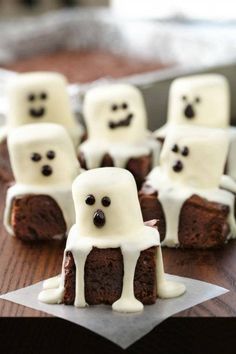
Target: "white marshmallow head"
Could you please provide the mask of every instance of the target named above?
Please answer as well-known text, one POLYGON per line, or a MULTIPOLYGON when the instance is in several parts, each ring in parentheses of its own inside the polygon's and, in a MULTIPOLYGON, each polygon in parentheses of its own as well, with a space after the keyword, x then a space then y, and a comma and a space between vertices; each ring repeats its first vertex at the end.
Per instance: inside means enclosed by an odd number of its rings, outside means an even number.
POLYGON ((146 112, 143 99, 141 93, 136 87, 126 84, 112 84, 114 85, 109 85, 93 88, 86 94, 84 104, 84 115, 86 124, 88 131, 89 139, 100 140, 105 140, 109 142, 127 142, 134 143, 144 139, 147 121, 146 112))
POLYGON ((10 81, 7 89, 7 93, 9 104, 8 124, 11 129, 21 125, 33 123, 50 122, 60 124, 70 131, 75 125, 75 121, 70 107, 69 98, 66 89, 67 83, 65 77, 57 73, 43 72, 36 72, 32 73, 27 73, 19 74, 10 81))
POLYGON ((229 86, 225 77, 217 74, 200 75, 185 77, 174 80, 170 88, 168 108, 168 117, 167 119, 168 123, 198 125, 215 128, 225 128, 229 125, 230 113, 230 101, 229 86))
POLYGON ((107 237, 116 239, 124 237, 128 241, 129 236, 139 231, 143 226, 142 216, 138 199, 137 190, 134 178, 130 172, 124 169, 112 167, 93 169, 85 172, 77 177, 72 186, 72 190, 76 214, 76 223, 81 236, 95 237, 108 239, 107 237))
POLYGON ((16 182, 21 184, 38 186, 43 185, 49 185, 71 184, 74 179, 79 173, 79 166, 73 144, 65 128, 60 125, 49 123, 44 123, 36 125, 34 124, 25 125, 15 129, 8 135, 8 146, 11 164, 16 182))
POLYGON ((217 188, 224 170, 228 148, 228 137, 226 131, 219 129, 215 129, 199 127, 191 128, 192 127, 181 126, 170 130, 164 144, 160 159, 161 168, 166 172, 170 179, 174 182, 180 183, 186 186, 197 188, 217 188))

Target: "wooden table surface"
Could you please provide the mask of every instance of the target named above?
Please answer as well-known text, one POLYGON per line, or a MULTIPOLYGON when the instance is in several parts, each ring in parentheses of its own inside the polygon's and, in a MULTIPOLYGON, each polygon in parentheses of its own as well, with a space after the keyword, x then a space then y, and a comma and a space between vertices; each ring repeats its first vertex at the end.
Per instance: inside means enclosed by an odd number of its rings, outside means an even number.
MULTIPOLYGON (((230 292, 217 298, 205 302, 175 315, 176 318, 185 317, 232 317, 236 316, 236 240, 225 245, 222 249, 205 251, 187 250, 163 249, 163 253, 166 272, 177 275, 189 277, 213 283, 226 288, 230 290, 230 292)), ((7 235, 0 220, 0 292, 1 294, 27 286, 60 273, 64 246, 64 242, 58 242, 31 244, 21 242, 21 241, 7 235)), ((15 317, 50 317, 50 315, 21 306, 4 300, 0 300, 0 316, 15 317)), ((3 211, 3 201, 0 204, 0 214, 2 219, 3 211)), ((4 199, 4 194, 3 187, 1 187, 1 201, 4 199)))

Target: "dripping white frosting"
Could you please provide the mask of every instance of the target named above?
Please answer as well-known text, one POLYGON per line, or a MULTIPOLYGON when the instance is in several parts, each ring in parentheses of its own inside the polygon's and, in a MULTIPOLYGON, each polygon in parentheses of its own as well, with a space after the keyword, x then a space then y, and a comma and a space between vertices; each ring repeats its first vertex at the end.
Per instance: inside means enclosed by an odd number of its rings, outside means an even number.
POLYGON ((113 159, 115 167, 125 168, 128 161, 132 158, 137 158, 143 156, 152 156, 153 166, 157 165, 159 161, 160 143, 153 138, 151 133, 147 131, 147 116, 143 98, 141 92, 136 87, 126 84, 114 84, 112 85, 105 85, 93 88, 86 93, 84 104, 84 117, 88 132, 88 140, 79 147, 79 152, 84 155, 88 169, 97 168, 101 166, 101 162, 105 154, 109 154, 113 159))
MULTIPOLYGON (((83 307, 87 306, 84 293, 84 270, 86 259, 93 247, 103 248, 114 248, 121 247, 121 251, 123 256, 124 268, 124 273, 122 293, 121 298, 116 301, 112 306, 113 310, 121 312, 137 312, 143 310, 143 304, 135 298, 133 284, 136 265, 141 251, 153 246, 157 246, 156 272, 157 282, 157 295, 161 298, 170 298, 177 297, 183 294, 187 290, 183 284, 166 280, 163 263, 161 248, 159 245, 159 235, 156 229, 144 225, 145 232, 138 235, 134 235, 135 242, 128 242, 124 240, 114 244, 111 240, 99 242, 98 239, 88 238, 88 240, 80 239, 77 227, 74 225, 69 234, 65 251, 63 264, 68 251, 72 252, 76 268, 76 295, 74 305, 77 307, 83 307)), ((38 296, 39 301, 52 304, 62 303, 64 294, 64 266, 63 266, 62 275, 48 279, 44 283, 43 289, 38 296)))
POLYGON ((112 157, 115 167, 125 168, 128 162, 132 158, 138 158, 143 156, 147 156, 151 155, 152 159, 152 167, 156 166, 159 162, 160 147, 160 143, 149 137, 147 139, 139 143, 132 144, 126 143, 114 143, 97 140, 88 140, 83 143, 79 146, 79 153, 82 153, 84 155, 86 163, 88 169, 91 169, 100 167, 103 158, 105 154, 109 154, 112 157))
POLYGON ((214 187, 215 188, 195 188, 185 185, 184 186, 173 182, 161 167, 156 167, 149 175, 147 179, 148 184, 158 191, 158 198, 162 206, 166 222, 166 233, 165 238, 161 245, 165 246, 174 247, 179 245, 178 234, 179 219, 182 207, 186 200, 195 194, 210 201, 223 204, 228 206, 230 211, 229 213, 228 220, 230 228, 230 233, 228 238, 233 238, 236 234, 236 226, 234 214, 234 210, 235 196, 231 192, 214 187))
MULTIPOLYGON (((79 176, 73 184, 73 194, 76 210, 76 223, 70 230, 64 255, 64 264, 66 255, 69 250, 72 253, 74 258, 76 269, 76 273, 75 306, 80 307, 86 306, 86 301, 84 293, 84 270, 86 259, 94 246, 100 249, 113 248, 120 248, 122 253, 124 267, 123 288, 121 296, 112 306, 114 310, 122 312, 133 312, 142 311, 143 305, 134 297, 134 275, 137 262, 140 252, 154 246, 158 246, 157 259, 157 281, 160 281, 160 285, 157 285, 158 296, 169 297, 179 296, 185 291, 185 287, 165 280, 164 270, 162 260, 160 245, 159 234, 156 228, 145 226, 142 221, 142 217, 137 195, 136 187, 134 179, 128 171, 118 168, 102 168, 88 171, 79 176), (102 228, 96 228, 93 223, 91 217, 99 206, 99 201, 104 195, 109 196, 111 200, 110 208, 104 208, 107 224, 102 228), (84 206, 83 201, 86 196, 92 193, 96 201, 94 206, 84 206)), ((39 300, 47 303, 58 303, 63 301, 64 285, 64 266, 63 267, 61 281, 59 285, 55 279, 48 281, 43 290, 39 295, 39 300), (56 290, 53 292, 54 285, 56 290)))

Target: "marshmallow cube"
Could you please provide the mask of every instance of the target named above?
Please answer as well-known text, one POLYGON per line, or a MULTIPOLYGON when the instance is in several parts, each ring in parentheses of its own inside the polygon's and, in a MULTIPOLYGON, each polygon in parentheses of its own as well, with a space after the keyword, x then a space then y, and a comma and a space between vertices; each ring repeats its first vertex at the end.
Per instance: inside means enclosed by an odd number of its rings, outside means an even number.
POLYGON ((13 130, 8 137, 8 148, 12 167, 16 182, 21 184, 42 186, 50 184, 54 185, 72 183, 73 180, 79 172, 79 166, 73 144, 65 128, 60 125, 49 123, 43 123, 38 125, 32 124, 24 125, 13 130))
POLYGON ((230 115, 230 95, 228 82, 224 76, 216 74, 208 74, 206 75, 199 75, 179 78, 174 80, 170 88, 168 107, 168 113, 167 122, 175 124, 184 124, 197 125, 215 128, 225 128, 229 125, 230 115))
POLYGON ((86 94, 84 104, 84 114, 86 125, 87 126, 89 139, 98 140, 103 140, 114 143, 119 142, 134 143, 142 141, 145 137, 147 121, 146 112, 143 98, 140 91, 133 86, 126 84, 112 84, 114 85, 109 85, 93 88, 86 94))

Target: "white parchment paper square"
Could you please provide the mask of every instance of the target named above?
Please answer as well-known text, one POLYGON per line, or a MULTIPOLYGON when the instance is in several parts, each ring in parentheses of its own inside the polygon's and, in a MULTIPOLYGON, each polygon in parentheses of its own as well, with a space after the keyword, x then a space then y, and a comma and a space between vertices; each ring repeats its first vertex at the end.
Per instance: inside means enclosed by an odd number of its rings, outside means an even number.
POLYGON ((75 308, 74 306, 58 305, 50 305, 41 303, 36 299, 42 288, 42 282, 36 284, 31 286, 2 295, 0 298, 44 312, 65 319, 89 329, 115 343, 125 349, 126 348, 142 337, 167 318, 179 312, 205 301, 221 295, 229 291, 227 289, 211 284, 204 282, 187 278, 170 275, 166 275, 169 280, 183 282, 186 286, 187 292, 178 298, 166 300, 158 299, 155 305, 145 306, 144 311, 140 313, 132 314, 123 314, 112 311, 111 306, 92 306, 82 309, 75 308))

